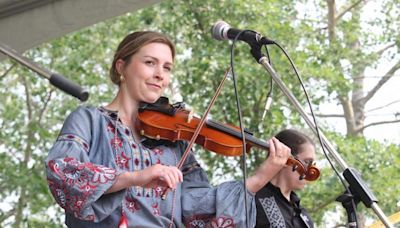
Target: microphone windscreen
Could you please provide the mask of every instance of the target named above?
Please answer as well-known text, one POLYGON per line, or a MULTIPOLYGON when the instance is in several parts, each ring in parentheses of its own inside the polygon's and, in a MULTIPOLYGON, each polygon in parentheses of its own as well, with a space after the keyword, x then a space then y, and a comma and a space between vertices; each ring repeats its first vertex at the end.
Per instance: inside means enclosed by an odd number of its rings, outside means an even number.
POLYGON ((224 40, 228 39, 227 34, 228 29, 229 31, 230 25, 224 21, 218 21, 213 25, 211 29, 212 35, 213 38, 219 40, 224 40))

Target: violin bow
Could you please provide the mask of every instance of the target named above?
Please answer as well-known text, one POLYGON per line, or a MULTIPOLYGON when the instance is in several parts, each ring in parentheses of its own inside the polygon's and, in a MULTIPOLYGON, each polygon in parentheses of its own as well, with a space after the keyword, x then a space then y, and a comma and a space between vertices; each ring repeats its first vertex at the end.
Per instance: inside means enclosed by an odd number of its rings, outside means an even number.
MULTIPOLYGON (((194 144, 199 134, 205 123, 207 117, 216 100, 220 93, 226 80, 231 73, 231 67, 228 67, 228 68, 216 91, 211 100, 206 110, 201 118, 197 127, 194 132, 192 137, 187 146, 185 151, 182 156, 177 166, 178 169, 181 169, 194 144)), ((165 188, 162 194, 162 199, 165 200, 169 190, 169 188, 165 188)))

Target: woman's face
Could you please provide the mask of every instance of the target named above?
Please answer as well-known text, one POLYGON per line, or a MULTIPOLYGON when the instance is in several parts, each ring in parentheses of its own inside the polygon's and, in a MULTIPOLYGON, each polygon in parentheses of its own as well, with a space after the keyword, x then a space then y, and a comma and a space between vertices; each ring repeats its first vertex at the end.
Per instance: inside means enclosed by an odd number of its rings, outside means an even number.
POLYGON ((153 103, 162 95, 164 90, 168 85, 170 81, 171 72, 173 65, 172 51, 168 45, 161 43, 151 43, 140 48, 138 52, 131 56, 130 62, 124 62, 123 60, 119 60, 115 63, 119 73, 124 76, 125 79, 121 82, 121 87, 126 86, 128 94, 134 101, 139 102, 143 101, 144 102, 153 103))
MULTIPOLYGON (((282 171, 284 176, 288 177, 287 180, 288 187, 292 190, 300 190, 304 188, 307 183, 306 179, 300 180, 299 179, 300 175, 297 171, 292 172, 292 167, 285 167, 282 171)), ((313 145, 309 143, 306 143, 300 146, 300 150, 297 156, 297 160, 298 158, 306 167, 310 164, 312 164, 315 159, 315 149, 313 145)))

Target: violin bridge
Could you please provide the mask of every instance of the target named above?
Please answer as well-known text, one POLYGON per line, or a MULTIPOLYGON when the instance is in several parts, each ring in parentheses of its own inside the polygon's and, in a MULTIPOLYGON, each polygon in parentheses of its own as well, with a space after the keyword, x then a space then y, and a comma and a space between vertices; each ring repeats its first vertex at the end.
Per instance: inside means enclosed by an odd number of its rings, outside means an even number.
POLYGON ((190 111, 187 118, 187 123, 190 123, 193 118, 194 114, 194 112, 195 111, 191 110, 190 111))

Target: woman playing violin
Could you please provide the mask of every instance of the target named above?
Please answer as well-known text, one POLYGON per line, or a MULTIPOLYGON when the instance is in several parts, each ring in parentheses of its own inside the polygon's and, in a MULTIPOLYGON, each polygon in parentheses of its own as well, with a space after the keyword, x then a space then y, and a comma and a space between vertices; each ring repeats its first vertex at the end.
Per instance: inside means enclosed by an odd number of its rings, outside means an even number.
MULTIPOLYGON (((285 167, 278 172, 256 195, 257 215, 257 222, 256 227, 263 228, 269 227, 290 228, 313 227, 313 223, 312 220, 305 210, 305 209, 300 206, 300 200, 294 191, 303 189, 307 183, 306 179, 300 177, 299 172, 293 172, 291 167, 285 167)), ((280 132, 275 136, 278 140, 288 146, 291 150, 292 156, 302 163, 306 167, 312 166, 315 158, 315 147, 311 139, 306 135, 296 130, 288 129, 280 132)))
POLYGON ((206 227, 245 227, 246 214, 244 210, 244 196, 248 196, 249 220, 250 227, 254 227, 256 220, 255 194, 283 168, 291 150, 274 137, 269 141, 270 147, 269 156, 260 166, 253 176, 249 176, 245 190, 241 181, 234 181, 223 183, 215 187, 211 186, 204 171, 197 162, 193 154, 189 155, 180 171, 176 166, 187 144, 181 141, 173 142, 156 142, 141 136, 134 128, 137 115, 139 102, 153 103, 158 100, 169 83, 174 63, 175 51, 174 46, 166 36, 155 32, 135 32, 125 37, 119 45, 114 56, 110 71, 111 81, 119 86, 116 96, 109 104, 103 107, 80 107, 73 111, 66 120, 57 139, 46 160, 47 177, 50 189, 57 203, 65 210, 67 226, 76 228, 83 227, 206 227), (172 189, 164 201, 161 197, 164 188, 172 189))

